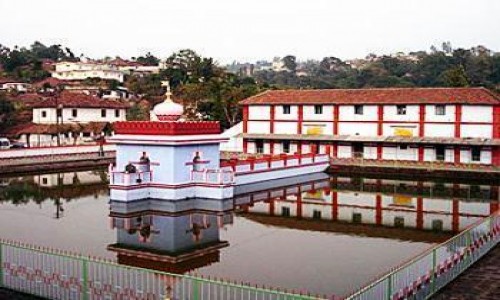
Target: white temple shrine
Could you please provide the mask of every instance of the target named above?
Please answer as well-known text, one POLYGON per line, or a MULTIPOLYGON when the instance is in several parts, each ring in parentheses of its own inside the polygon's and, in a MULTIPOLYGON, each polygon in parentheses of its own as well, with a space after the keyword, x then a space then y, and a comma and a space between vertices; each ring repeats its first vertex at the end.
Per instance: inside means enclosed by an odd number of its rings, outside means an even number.
POLYGON ((118 122, 114 124, 115 134, 109 141, 116 144, 116 164, 110 167, 110 178, 111 200, 116 201, 131 201, 148 199, 167 200, 177 200, 191 198, 223 199, 232 197, 234 186, 325 171, 329 164, 328 156, 324 154, 317 154, 266 156, 258 158, 253 157, 243 160, 236 159, 221 163, 219 145, 227 139, 222 136, 219 122, 211 121, 182 121, 183 106, 172 101, 169 83, 165 82, 167 89, 165 101, 155 106, 151 114, 151 121, 132 121, 118 122))

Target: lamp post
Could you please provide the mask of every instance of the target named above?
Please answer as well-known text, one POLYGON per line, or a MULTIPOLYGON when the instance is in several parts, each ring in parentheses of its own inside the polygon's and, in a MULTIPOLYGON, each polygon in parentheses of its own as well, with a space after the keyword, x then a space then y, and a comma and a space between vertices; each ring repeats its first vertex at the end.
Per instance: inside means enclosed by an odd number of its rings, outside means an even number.
POLYGON ((60 136, 61 132, 59 124, 59 118, 61 118, 61 125, 63 125, 63 113, 62 115, 63 110, 63 106, 62 104, 58 104, 58 98, 56 98, 56 118, 57 136, 57 146, 59 146, 61 145, 60 136))

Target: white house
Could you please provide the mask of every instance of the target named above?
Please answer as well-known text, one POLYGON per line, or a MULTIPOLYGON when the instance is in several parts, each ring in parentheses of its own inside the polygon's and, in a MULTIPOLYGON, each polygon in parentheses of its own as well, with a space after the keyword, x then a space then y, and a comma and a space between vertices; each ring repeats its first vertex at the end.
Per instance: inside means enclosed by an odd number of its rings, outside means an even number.
POLYGON ((92 62, 60 62, 55 64, 55 71, 52 72, 52 77, 63 80, 83 80, 89 78, 99 78, 107 80, 116 80, 120 82, 124 82, 124 72, 114 65, 104 63, 92 62))
POLYGON ((111 130, 110 124, 117 121, 122 121, 126 120, 126 110, 128 105, 118 101, 102 99, 92 96, 79 93, 64 92, 57 96, 54 96, 33 105, 33 116, 32 123, 25 124, 15 127, 11 133, 20 137, 20 140, 25 142, 32 146, 47 146, 60 144, 60 145, 80 143, 97 135, 108 134, 111 130))
POLYGON ((16 80, 4 78, 0 78, 0 90, 10 91, 25 92, 26 92, 32 88, 32 85, 28 83, 23 82, 16 80))

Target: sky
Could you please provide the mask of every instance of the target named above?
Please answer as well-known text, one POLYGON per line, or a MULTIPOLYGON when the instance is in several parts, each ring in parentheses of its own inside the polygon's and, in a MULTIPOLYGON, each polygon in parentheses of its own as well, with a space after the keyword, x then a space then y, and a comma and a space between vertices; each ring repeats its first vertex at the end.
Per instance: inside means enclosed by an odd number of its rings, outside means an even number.
POLYGON ((35 39, 47 45, 55 43, 70 47, 75 54, 95 58, 119 56, 125 58, 142 55, 149 51, 160 58, 167 57, 177 50, 189 48, 204 56, 212 57, 222 64, 234 61, 251 62, 261 59, 271 59, 276 56, 295 55, 299 60, 320 59, 326 56, 335 56, 342 59, 361 58, 370 53, 387 54, 399 51, 408 51, 428 50, 431 45, 440 45, 444 41, 450 41, 454 48, 483 45, 495 51, 500 51, 500 0, 266 0, 23 0, 0 0, 0 43, 9 47, 16 45, 29 46, 35 39))

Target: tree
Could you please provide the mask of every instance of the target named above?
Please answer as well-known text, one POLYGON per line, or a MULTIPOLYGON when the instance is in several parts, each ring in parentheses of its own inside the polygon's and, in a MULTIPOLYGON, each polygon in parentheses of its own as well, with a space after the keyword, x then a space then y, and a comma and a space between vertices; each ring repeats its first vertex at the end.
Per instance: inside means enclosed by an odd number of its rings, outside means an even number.
POLYGON ((441 80, 445 86, 454 87, 465 87, 469 86, 469 81, 466 74, 464 69, 461 65, 457 67, 444 71, 441 75, 441 80))
POLYGON ((141 56, 136 58, 135 61, 148 66, 156 66, 159 64, 160 60, 149 52, 144 56, 141 56))
POLYGON ((296 71, 297 65, 296 61, 296 57, 291 55, 286 55, 282 60, 283 63, 285 68, 287 68, 289 71, 294 72, 296 71))
POLYGON ((4 94, 0 93, 0 130, 6 129, 7 128, 13 124, 14 120, 14 111, 15 111, 14 107, 11 102, 7 100, 4 94))

